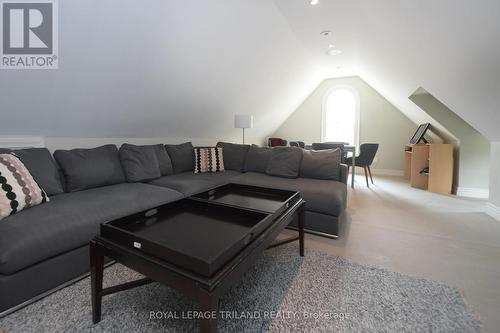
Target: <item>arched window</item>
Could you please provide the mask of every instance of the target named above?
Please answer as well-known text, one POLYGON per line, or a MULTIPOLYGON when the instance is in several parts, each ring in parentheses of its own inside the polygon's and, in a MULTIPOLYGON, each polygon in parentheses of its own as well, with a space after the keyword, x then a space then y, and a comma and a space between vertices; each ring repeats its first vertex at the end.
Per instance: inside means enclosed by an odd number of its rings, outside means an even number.
POLYGON ((359 97, 356 91, 349 88, 339 88, 341 87, 331 90, 326 96, 323 106, 322 133, 322 142, 345 142, 357 146, 359 139, 359 97))

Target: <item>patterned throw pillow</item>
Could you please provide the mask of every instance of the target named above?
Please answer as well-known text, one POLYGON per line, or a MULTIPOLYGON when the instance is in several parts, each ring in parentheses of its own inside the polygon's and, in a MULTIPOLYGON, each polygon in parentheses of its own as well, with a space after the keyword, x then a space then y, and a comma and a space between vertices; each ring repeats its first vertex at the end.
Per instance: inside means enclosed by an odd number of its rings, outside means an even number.
POLYGON ((211 147, 209 148, 194 148, 195 156, 195 166, 194 173, 216 172, 220 172, 224 171, 223 149, 220 147, 211 147))
POLYGON ((0 220, 8 216, 27 208, 49 201, 49 199, 44 191, 36 182, 23 163, 13 154, 0 154, 0 220))

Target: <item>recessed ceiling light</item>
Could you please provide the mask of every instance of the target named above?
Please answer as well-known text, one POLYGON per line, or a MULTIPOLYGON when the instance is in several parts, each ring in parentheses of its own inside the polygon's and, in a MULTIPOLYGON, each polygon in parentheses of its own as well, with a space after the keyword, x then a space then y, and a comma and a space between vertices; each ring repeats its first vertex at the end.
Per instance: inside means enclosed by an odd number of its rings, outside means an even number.
POLYGON ((329 30, 325 30, 321 32, 320 31, 320 35, 325 36, 330 36, 332 33, 333 32, 329 30))
POLYGON ((329 48, 331 49, 335 47, 335 45, 333 44, 329 44, 329 48))
POLYGON ((309 0, 309 4, 313 6, 319 4, 319 0, 309 0))
POLYGON ((342 51, 338 49, 336 49, 330 48, 332 49, 328 49, 326 52, 327 55, 334 56, 338 55, 342 53, 342 51))

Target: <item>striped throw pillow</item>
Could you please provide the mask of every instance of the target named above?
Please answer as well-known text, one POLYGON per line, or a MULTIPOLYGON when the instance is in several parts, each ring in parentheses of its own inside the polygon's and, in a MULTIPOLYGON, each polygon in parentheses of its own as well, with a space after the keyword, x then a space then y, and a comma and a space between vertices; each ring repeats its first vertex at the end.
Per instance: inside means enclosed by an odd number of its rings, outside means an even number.
POLYGON ((45 192, 36 182, 24 164, 13 154, 0 154, 0 220, 8 216, 27 208, 49 201, 45 192))
POLYGON ((211 147, 207 148, 194 148, 195 156, 195 166, 194 173, 219 172, 224 172, 223 149, 220 147, 211 147))

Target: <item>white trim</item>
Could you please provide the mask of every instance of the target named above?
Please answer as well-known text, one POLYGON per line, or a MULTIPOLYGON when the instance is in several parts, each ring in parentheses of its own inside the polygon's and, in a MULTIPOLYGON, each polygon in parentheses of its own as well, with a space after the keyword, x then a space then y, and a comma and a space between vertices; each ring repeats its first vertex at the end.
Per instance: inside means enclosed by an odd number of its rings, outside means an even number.
POLYGON ((486 213, 498 221, 500 221, 500 207, 497 206, 490 202, 487 202, 486 205, 486 213))
POLYGON ((487 199, 489 198, 489 191, 488 189, 478 188, 472 188, 458 187, 457 190, 457 196, 474 198, 487 199))
POLYGON ((334 92, 338 90, 347 90, 351 92, 354 96, 356 105, 355 106, 356 110, 355 111, 355 130, 354 137, 355 143, 349 142, 349 144, 358 147, 359 145, 360 130, 361 106, 360 94, 356 89, 349 85, 341 84, 337 84, 328 90, 323 97, 322 107, 321 130, 321 142, 325 142, 325 120, 326 108, 329 96, 334 92))
MULTIPOLYGON (((404 176, 404 172, 403 170, 387 169, 371 169, 372 175, 378 175, 395 176, 402 177, 404 176)), ((362 168, 358 167, 356 169, 356 174, 363 174, 364 176, 364 172, 362 168)))
POLYGON ((10 148, 14 149, 19 148, 34 148, 32 147, 40 148, 45 147, 45 139, 42 137, 0 137, 0 148, 10 148))

